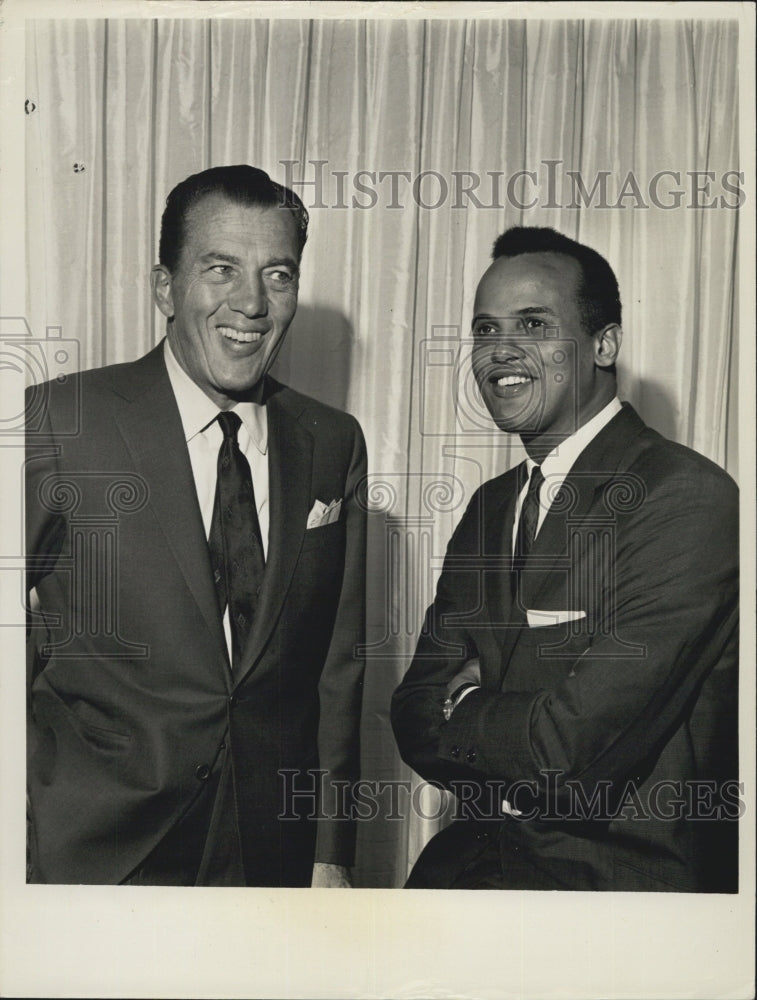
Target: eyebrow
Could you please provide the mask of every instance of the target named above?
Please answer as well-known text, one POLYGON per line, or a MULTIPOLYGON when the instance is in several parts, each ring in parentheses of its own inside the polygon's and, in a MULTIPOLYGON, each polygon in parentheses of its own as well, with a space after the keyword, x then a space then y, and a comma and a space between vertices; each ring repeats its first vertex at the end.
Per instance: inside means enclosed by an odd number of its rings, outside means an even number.
POLYGON ((495 320, 512 317, 522 317, 539 314, 543 315, 545 314, 557 318, 558 313, 546 306, 529 306, 503 314, 479 313, 474 315, 473 321, 481 319, 495 320))
MULTIPOLYGON (((203 264, 208 264, 214 261, 238 265, 242 263, 241 259, 237 256, 221 252, 216 252, 212 251, 202 255, 199 261, 203 264)), ((267 268, 285 265, 289 267, 297 274, 299 274, 299 265, 291 256, 284 256, 279 258, 275 258, 265 263, 262 268, 267 268)))
POLYGON ((300 269, 297 261, 288 255, 280 258, 276 258, 263 265, 266 268, 285 265, 291 268, 295 273, 299 274, 300 269))
POLYGON ((212 261, 221 261, 232 264, 240 264, 240 259, 236 256, 220 252, 211 251, 202 255, 200 258, 201 263, 209 263, 212 261))
POLYGON ((549 307, 536 305, 523 308, 515 311, 514 315, 523 316, 538 314, 547 314, 556 317, 557 313, 549 307))

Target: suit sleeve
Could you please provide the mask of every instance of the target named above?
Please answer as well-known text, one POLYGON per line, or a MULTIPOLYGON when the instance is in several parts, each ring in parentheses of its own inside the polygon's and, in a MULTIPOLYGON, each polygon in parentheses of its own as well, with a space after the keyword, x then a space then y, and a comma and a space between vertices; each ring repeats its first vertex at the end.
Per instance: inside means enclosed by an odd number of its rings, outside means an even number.
MULTIPOLYGON (((58 447, 54 442, 52 426, 47 408, 34 420, 34 430, 30 429, 30 421, 27 417, 25 468, 25 533, 27 580, 27 596, 46 574, 53 570, 65 541, 66 523, 62 514, 55 514, 43 502, 45 482, 58 471, 58 447)), ((27 391, 27 415, 37 407, 31 391, 27 391)))
POLYGON ((319 683, 320 718, 318 736, 320 768, 325 772, 321 794, 315 857, 316 862, 350 866, 354 860, 356 830, 354 821, 350 819, 351 787, 360 775, 360 742, 359 737, 362 697, 364 661, 356 655, 356 647, 364 642, 365 624, 366 511, 357 494, 367 472, 367 458, 363 434, 357 422, 353 421, 352 451, 345 483, 342 508, 345 521, 346 541, 343 577, 338 608, 329 649, 319 683))
MULTIPOLYGON (((614 782, 636 775, 646 762, 655 758, 688 712, 702 684, 735 639, 738 598, 738 500, 736 488, 723 474, 700 472, 666 477, 636 512, 618 523, 616 557, 604 580, 606 615, 595 628, 593 641, 558 684, 526 691, 475 690, 460 704, 449 723, 437 727, 437 752, 430 771, 449 780, 457 770, 454 747, 475 748, 475 762, 467 773, 506 782, 527 781, 544 793, 546 771, 557 772, 557 783, 573 779, 590 786, 601 780, 614 782)), ((407 679, 417 684, 418 668, 414 662, 407 679)), ((533 647, 534 671, 538 671, 538 650, 533 647)))
POLYGON ((32 754, 36 745, 36 730, 33 724, 31 692, 33 683, 45 664, 40 651, 47 639, 47 629, 39 614, 39 603, 34 592, 39 583, 53 571, 65 544, 67 528, 65 517, 59 513, 54 513, 43 503, 44 483, 58 472, 58 447, 54 442, 51 420, 46 406, 40 413, 38 393, 45 393, 45 387, 34 387, 26 392, 26 447, 24 471, 25 483, 25 506, 24 511, 26 574, 25 595, 27 611, 26 640, 27 752, 32 754))

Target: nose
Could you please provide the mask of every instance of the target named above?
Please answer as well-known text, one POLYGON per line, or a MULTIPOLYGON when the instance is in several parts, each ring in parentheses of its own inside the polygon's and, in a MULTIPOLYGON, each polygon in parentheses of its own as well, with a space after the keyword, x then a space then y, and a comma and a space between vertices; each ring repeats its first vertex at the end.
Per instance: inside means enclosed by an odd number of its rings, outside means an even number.
POLYGON ((229 305, 232 310, 242 313, 249 318, 253 318, 267 315, 268 309, 268 302, 265 284, 261 275, 257 274, 239 276, 229 297, 229 305))
POLYGON ((506 338, 496 340, 489 345, 490 355, 493 362, 498 363, 506 363, 513 360, 519 360, 523 358, 524 352, 521 346, 516 340, 506 338))
POLYGON ((492 367, 498 365, 523 364, 526 354, 521 345, 514 340, 504 337, 493 337, 479 340, 475 343, 472 358, 472 365, 474 374, 477 379, 486 379, 492 367))

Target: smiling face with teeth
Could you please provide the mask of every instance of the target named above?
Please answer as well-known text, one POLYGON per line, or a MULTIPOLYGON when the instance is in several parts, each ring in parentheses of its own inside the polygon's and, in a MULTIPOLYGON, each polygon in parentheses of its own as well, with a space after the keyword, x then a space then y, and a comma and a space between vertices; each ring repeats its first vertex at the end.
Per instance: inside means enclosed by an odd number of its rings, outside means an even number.
POLYGON ((538 462, 562 439, 575 432, 614 397, 616 379, 606 371, 614 364, 620 343, 620 328, 612 323, 590 335, 584 328, 577 295, 583 274, 577 261, 561 253, 537 252, 497 258, 480 280, 474 304, 472 367, 484 400, 497 426, 504 431, 519 434, 531 455, 538 462))
POLYGON ((299 250, 296 226, 292 213, 286 208, 239 203, 219 194, 208 194, 190 208, 185 221, 183 246, 174 272, 161 264, 152 269, 152 292, 159 309, 168 319, 168 341, 177 360, 190 377, 221 409, 226 409, 242 398, 249 398, 273 363, 297 308, 299 250))

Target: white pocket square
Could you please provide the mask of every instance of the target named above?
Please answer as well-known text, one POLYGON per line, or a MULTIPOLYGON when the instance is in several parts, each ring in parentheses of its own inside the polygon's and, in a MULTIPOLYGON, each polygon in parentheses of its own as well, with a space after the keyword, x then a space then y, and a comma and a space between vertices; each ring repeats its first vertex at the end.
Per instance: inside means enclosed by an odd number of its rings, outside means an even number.
POLYGON ((333 500, 328 505, 319 500, 316 500, 308 516, 306 529, 316 528, 330 524, 338 520, 341 509, 342 499, 337 500, 333 500))
POLYGON ((543 610, 527 609, 527 622, 529 627, 537 627, 562 624, 582 619, 586 617, 586 612, 583 610, 543 610))

